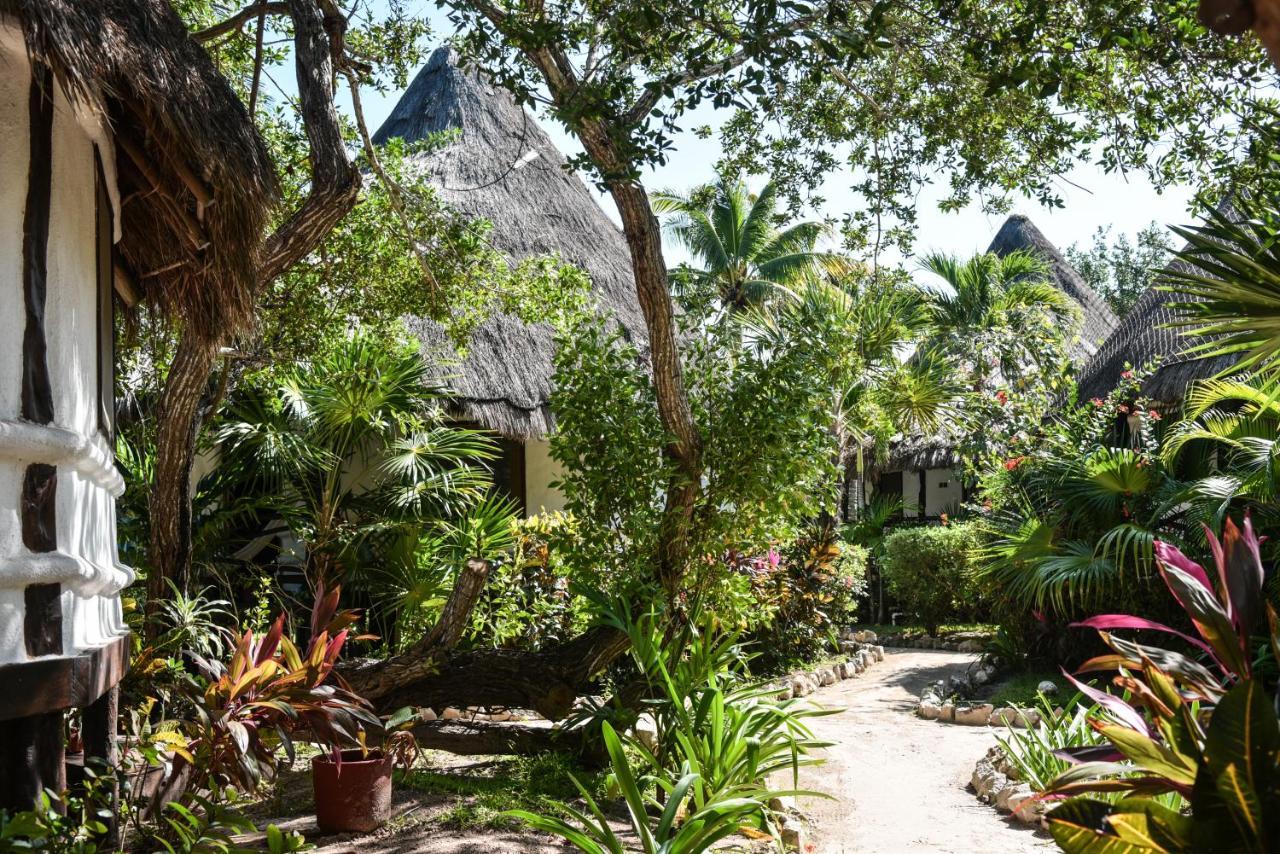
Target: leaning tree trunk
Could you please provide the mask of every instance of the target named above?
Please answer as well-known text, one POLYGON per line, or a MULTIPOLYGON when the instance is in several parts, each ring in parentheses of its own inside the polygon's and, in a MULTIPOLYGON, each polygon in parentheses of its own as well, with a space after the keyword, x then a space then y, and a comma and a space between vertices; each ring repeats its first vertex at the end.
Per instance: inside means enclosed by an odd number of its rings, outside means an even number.
POLYGON ((153 615, 159 600, 171 595, 167 581, 181 589, 185 588, 191 562, 191 508, 189 484, 195 453, 197 435, 201 421, 198 410, 216 358, 217 346, 203 342, 190 332, 184 332, 181 337, 158 403, 155 472, 149 500, 150 520, 150 570, 147 580, 147 615, 153 615))

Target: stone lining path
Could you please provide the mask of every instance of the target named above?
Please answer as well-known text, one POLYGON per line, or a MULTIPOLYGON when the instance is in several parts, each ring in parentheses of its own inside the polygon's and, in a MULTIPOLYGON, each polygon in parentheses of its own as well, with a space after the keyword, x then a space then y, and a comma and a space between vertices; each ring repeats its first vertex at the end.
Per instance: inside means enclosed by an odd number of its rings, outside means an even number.
POLYGON ((821 689, 808 699, 825 706, 845 708, 844 712, 812 721, 816 737, 835 744, 826 750, 826 763, 801 771, 800 788, 824 791, 836 799, 808 799, 799 806, 812 820, 810 851, 822 854, 867 854, 906 852, 954 852, 1000 854, 1055 850, 1048 836, 1013 822, 982 803, 966 787, 976 763, 995 742, 989 728, 938 724, 912 715, 921 690, 932 682, 963 671, 976 657, 968 654, 934 651, 886 649, 884 662, 856 678, 821 689))

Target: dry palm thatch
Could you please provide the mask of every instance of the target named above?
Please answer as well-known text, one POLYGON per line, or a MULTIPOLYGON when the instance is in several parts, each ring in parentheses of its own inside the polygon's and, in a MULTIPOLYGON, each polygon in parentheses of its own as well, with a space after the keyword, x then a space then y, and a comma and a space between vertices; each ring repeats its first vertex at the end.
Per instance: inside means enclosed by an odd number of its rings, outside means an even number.
MULTIPOLYGON (((580 179, 566 170, 565 159, 536 121, 503 90, 473 71, 460 68, 455 52, 444 46, 435 51, 376 134, 375 143, 399 137, 411 143, 443 131, 459 131, 459 139, 441 150, 417 156, 444 200, 459 211, 493 222, 492 244, 514 260, 554 253, 590 275, 598 308, 615 316, 630 339, 643 347, 646 335, 625 238, 580 179)), ((504 435, 522 440, 546 435, 554 425, 549 407, 554 351, 551 328, 500 315, 487 320, 473 335, 461 365, 441 364, 441 375, 458 397, 462 415, 504 435)), ((419 318, 410 322, 430 359, 449 350, 444 332, 435 321, 419 318)))
MULTIPOLYGON (((1177 306, 1193 298, 1185 294, 1151 288, 1140 297, 1119 326, 1098 351, 1081 369, 1078 376, 1078 394, 1081 400, 1105 397, 1119 382, 1126 365, 1140 367, 1155 360, 1159 367, 1147 378, 1142 393, 1156 403, 1168 407, 1180 406, 1188 387, 1194 381, 1212 377, 1233 365, 1237 357, 1230 355, 1207 358, 1197 358, 1185 352, 1200 342, 1167 325, 1182 317, 1177 306)), ((1230 218, 1236 216, 1228 200, 1219 211, 1230 218)), ((1187 268, 1186 261, 1174 261, 1170 269, 1187 268)))
POLYGON ((1082 307, 1082 322, 1078 339, 1069 350, 1073 363, 1082 364, 1097 352, 1102 342, 1108 338, 1120 322, 1102 297, 1097 294, 1059 251, 1025 215, 1014 215, 1007 219, 989 246, 988 251, 1003 256, 1018 251, 1027 251, 1042 259, 1048 265, 1052 282, 1082 307))
POLYGON ((208 341, 220 340, 228 330, 243 328, 252 318, 256 252, 270 208, 279 193, 271 160, 240 100, 166 0, 0 0, 0 12, 21 26, 30 57, 49 66, 71 101, 102 116, 114 137, 121 206, 119 228, 122 267, 116 271, 122 290, 132 290, 183 320, 187 330, 208 341))

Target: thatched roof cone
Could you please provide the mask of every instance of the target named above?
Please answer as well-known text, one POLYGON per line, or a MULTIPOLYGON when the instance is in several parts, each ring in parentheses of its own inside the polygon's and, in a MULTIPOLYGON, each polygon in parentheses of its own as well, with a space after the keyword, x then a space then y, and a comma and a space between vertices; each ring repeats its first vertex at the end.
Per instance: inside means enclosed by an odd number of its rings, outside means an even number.
MULTIPOLYGON (((565 159, 530 114, 514 102, 509 93, 470 70, 464 70, 450 47, 437 48, 373 138, 380 143, 398 137, 412 142, 444 130, 460 130, 460 138, 445 149, 418 157, 444 200, 459 211, 492 221, 491 242, 514 260, 555 253, 590 275, 599 308, 614 315, 632 340, 643 344, 645 334, 625 239, 580 178, 565 169, 565 159)), ((524 439, 546 435, 553 425, 549 407, 554 349, 550 327, 525 324, 510 316, 495 316, 473 334, 464 363, 442 368, 441 375, 458 396, 463 415, 507 436, 524 439)), ((442 328, 432 320, 418 318, 410 323, 431 358, 447 344, 442 328)))
POLYGON ((278 189, 271 160, 244 106, 167 0, 0 0, 0 13, 22 28, 29 55, 49 65, 71 101, 104 117, 116 138, 118 175, 122 196, 134 196, 121 208, 121 253, 144 295, 182 318, 189 329, 214 341, 223 338, 228 329, 243 328, 252 318, 257 248, 278 189), (162 184, 159 192, 122 147, 130 142, 162 184), (190 188, 195 185, 207 199, 201 203, 190 188))
MULTIPOLYGON (((1143 388, 1144 395, 1165 406, 1180 405, 1188 386, 1196 380, 1209 378, 1230 367, 1238 359, 1234 354, 1212 358, 1190 358, 1183 353, 1198 342, 1166 325, 1179 318, 1176 307, 1191 300, 1189 295, 1150 288, 1139 298, 1116 330, 1093 357, 1081 369, 1078 376, 1078 392, 1081 399, 1105 396, 1118 384, 1126 363, 1138 368, 1158 358, 1160 367, 1148 379, 1143 388)), ((1220 210, 1234 220, 1236 215, 1228 200, 1220 210)), ((1189 269, 1185 262, 1175 261, 1169 267, 1189 269)))
POLYGON ((1044 260, 1049 266, 1053 281, 1057 287, 1077 302, 1082 310, 1082 320, 1079 337, 1069 350, 1073 363, 1082 364, 1096 353, 1103 342, 1114 332, 1119 322, 1104 299, 1095 292, 1060 252, 1026 216, 1015 215, 1008 218, 993 240, 987 251, 1003 256, 1018 251, 1028 251, 1044 260))

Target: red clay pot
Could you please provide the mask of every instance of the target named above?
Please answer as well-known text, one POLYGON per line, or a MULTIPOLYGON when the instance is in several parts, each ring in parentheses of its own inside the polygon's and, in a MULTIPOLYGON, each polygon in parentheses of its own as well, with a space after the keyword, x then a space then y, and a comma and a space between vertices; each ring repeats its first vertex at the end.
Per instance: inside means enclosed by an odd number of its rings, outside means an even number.
POLYGON ((393 758, 374 750, 365 755, 359 750, 342 751, 340 764, 330 755, 315 757, 312 763, 315 816, 319 827, 323 832, 369 832, 383 825, 390 818, 391 805, 393 758))

